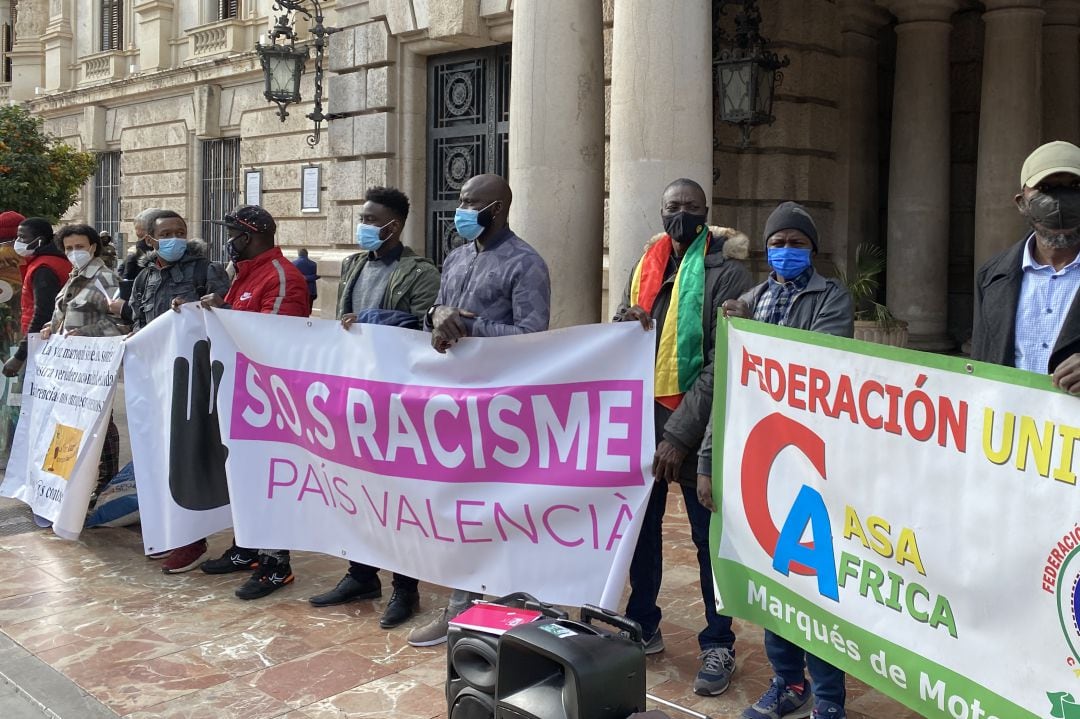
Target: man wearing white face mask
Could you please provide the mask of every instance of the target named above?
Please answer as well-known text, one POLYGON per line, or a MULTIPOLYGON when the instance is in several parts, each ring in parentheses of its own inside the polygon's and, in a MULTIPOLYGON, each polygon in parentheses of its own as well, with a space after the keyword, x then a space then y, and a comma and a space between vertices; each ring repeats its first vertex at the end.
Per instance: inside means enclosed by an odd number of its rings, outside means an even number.
POLYGON ((222 266, 206 257, 205 244, 200 241, 187 239, 187 224, 177 212, 165 210, 158 213, 151 222, 146 239, 149 249, 140 262, 142 268, 134 281, 130 301, 114 300, 110 307, 137 331, 162 314, 175 304, 197 300, 208 294, 226 295, 231 284, 222 266))
POLYGON ((8 360, 3 367, 3 375, 10 377, 15 377, 24 366, 28 351, 26 335, 40 331, 50 320, 58 293, 71 271, 72 266, 55 242, 52 224, 44 218, 26 218, 18 225, 14 251, 28 261, 20 269, 23 281, 21 293, 21 331, 24 336, 14 357, 8 360))
MULTIPOLYGON (((338 300, 337 314, 346 330, 358 320, 358 314, 377 315, 381 323, 400 325, 403 319, 418 326, 435 300, 439 287, 440 273, 433 263, 402 244, 400 238, 411 207, 407 196, 395 188, 373 187, 366 192, 359 225, 356 231, 356 241, 362 251, 343 260, 338 300)), ((382 589, 377 567, 350 561, 347 573, 333 589, 308 599, 316 607, 333 606, 356 600, 373 599, 381 597, 382 589)), ((394 572, 392 594, 380 619, 380 627, 389 629, 400 625, 412 617, 419 607, 418 580, 394 572)))

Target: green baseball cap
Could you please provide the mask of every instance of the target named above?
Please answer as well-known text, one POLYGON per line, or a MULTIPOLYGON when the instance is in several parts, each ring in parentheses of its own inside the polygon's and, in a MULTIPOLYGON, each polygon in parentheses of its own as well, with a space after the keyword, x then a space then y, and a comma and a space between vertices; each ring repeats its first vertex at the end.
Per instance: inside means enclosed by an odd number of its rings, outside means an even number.
POLYGON ((1066 141, 1055 141, 1042 145, 1030 154, 1023 164, 1021 175, 1021 187, 1034 188, 1048 176, 1059 173, 1067 173, 1080 177, 1080 147, 1066 141))

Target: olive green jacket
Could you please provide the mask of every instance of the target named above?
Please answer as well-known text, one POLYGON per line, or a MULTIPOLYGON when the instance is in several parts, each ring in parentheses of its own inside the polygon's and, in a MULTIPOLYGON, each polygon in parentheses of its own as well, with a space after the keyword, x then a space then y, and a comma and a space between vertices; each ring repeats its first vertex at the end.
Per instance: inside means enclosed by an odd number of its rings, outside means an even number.
MULTIPOLYGON (((440 283, 440 272, 432 261, 415 253, 412 249, 405 247, 388 283, 379 309, 411 312, 422 323, 427 312, 436 299, 440 283)), ((338 292, 337 317, 353 312, 352 303, 353 287, 368 260, 368 253, 362 251, 346 258, 341 264, 341 280, 338 292)))

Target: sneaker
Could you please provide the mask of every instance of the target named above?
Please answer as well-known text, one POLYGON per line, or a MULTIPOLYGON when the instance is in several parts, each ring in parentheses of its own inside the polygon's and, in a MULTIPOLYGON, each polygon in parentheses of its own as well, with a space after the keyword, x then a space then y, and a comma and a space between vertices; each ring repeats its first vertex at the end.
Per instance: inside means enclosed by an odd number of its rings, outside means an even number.
POLYGON ((310 597, 308 601, 314 606, 319 607, 333 606, 356 600, 379 598, 382 594, 381 583, 377 575, 364 582, 359 581, 348 573, 338 583, 335 588, 322 594, 310 597))
POLYGON ((693 687, 694 693, 703 696, 718 696, 728 689, 736 666, 734 654, 731 649, 720 647, 705 649, 699 656, 702 661, 702 666, 695 679, 693 687))
POLYGON ((260 559, 257 570, 252 574, 248 580, 235 591, 237 597, 244 600, 249 600, 264 597, 294 581, 294 577, 288 562, 284 562, 264 554, 260 559))
POLYGON ((199 567, 204 573, 213 574, 223 574, 254 569, 259 566, 259 556, 257 550, 239 547, 234 544, 218 558, 205 561, 199 567))
POLYGON ((189 571, 197 567, 207 553, 207 542, 204 538, 196 542, 173 550, 170 555, 162 564, 162 572, 166 574, 176 574, 189 571))
POLYGON ((419 609, 419 593, 414 590, 407 590, 395 589, 384 611, 379 623, 381 628, 390 629, 399 626, 411 618, 419 609))
POLYGON ((444 608, 431 622, 415 629, 410 633, 407 639, 408 644, 418 647, 436 646, 447 641, 448 629, 448 610, 444 608))
POLYGON ((665 646, 661 629, 657 628, 657 629, 650 638, 644 641, 644 651, 645 655, 653 655, 661 653, 665 650, 665 646))
POLYGON ((146 555, 148 559, 155 560, 162 560, 170 556, 173 550, 165 550, 167 551, 157 552, 146 555))
POLYGON ((769 688, 755 704, 745 710, 742 714, 742 719, 805 719, 810 716, 813 704, 813 694, 808 688, 801 693, 787 687, 784 681, 775 676, 769 688))
POLYGON ((825 700, 818 700, 811 715, 812 719, 846 719, 846 713, 844 707, 836 703, 825 700))

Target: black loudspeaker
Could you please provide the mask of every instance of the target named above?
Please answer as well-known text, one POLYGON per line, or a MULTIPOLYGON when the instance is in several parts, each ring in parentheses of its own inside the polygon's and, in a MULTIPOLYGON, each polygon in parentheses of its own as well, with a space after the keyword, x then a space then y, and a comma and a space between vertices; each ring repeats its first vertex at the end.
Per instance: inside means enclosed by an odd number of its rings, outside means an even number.
POLYGON ((586 606, 582 611, 582 622, 561 619, 535 622, 516 627, 503 635, 498 646, 495 719, 624 719, 633 713, 645 711, 645 659, 640 627, 633 621, 598 608, 586 606), (613 632, 595 626, 594 621, 602 622, 617 629, 613 632))
MULTIPOLYGON (((449 719, 494 719, 496 704, 495 697, 499 636, 457 626, 451 625, 448 632, 447 677, 446 690, 449 719)), ((493 603, 522 608, 535 609, 550 617, 566 617, 566 613, 539 602, 529 595, 518 593, 495 599, 493 603)))

